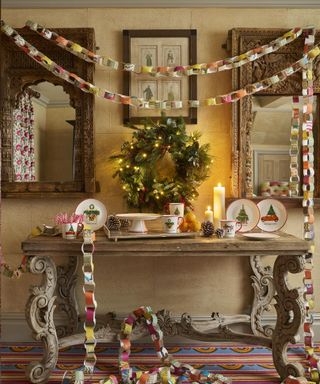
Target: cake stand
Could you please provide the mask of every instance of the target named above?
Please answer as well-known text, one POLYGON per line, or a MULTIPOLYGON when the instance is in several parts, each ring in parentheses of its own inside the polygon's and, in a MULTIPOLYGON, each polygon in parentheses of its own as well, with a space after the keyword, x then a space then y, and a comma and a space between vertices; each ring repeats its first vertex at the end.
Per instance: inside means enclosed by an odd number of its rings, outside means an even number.
POLYGON ((162 216, 157 214, 151 213, 125 213, 123 214, 117 214, 116 216, 120 219, 125 219, 130 220, 131 224, 129 228, 129 232, 141 233, 145 233, 147 232, 147 228, 145 224, 145 221, 155 220, 160 218, 162 216))

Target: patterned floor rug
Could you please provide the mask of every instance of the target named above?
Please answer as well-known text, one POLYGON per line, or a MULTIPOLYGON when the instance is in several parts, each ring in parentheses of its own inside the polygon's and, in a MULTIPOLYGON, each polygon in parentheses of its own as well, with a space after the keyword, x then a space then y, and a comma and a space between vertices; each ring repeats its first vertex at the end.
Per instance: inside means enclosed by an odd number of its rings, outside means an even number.
MULTIPOLYGON (((196 368, 223 374, 232 379, 233 384, 254 383, 281 383, 274 367, 270 350, 264 347, 242 346, 236 346, 230 343, 220 343, 213 346, 205 345, 189 346, 185 345, 178 347, 166 345, 169 352, 179 361, 191 364, 196 368)), ((40 358, 42 349, 41 344, 31 343, 20 343, 14 346, 3 342, 0 349, 1 353, 0 384, 14 383, 19 384, 28 383, 25 377, 25 369, 27 364, 40 358)), ((95 383, 111 374, 117 374, 118 344, 99 344, 96 348, 98 359, 93 379, 87 383, 95 383)), ((65 370, 77 369, 81 367, 84 355, 84 349, 80 346, 60 350, 58 363, 50 378, 49 383, 60 383, 65 370)), ((132 350, 130 361, 132 367, 139 370, 147 370, 160 364, 151 345, 147 344, 137 344, 132 350)), ((302 345, 294 345, 289 350, 290 361, 298 361, 303 362, 304 352, 302 345)), ((316 349, 320 352, 320 345, 316 349)))

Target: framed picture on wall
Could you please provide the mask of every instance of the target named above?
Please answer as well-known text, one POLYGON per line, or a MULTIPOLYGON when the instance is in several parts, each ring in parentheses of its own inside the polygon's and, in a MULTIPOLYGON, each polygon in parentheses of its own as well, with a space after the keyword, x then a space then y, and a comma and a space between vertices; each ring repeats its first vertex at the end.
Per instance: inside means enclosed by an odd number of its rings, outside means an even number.
MULTIPOLYGON (((123 62, 136 64, 146 66, 167 66, 190 65, 196 64, 197 60, 196 43, 196 30, 123 30, 123 62)), ((184 101, 197 99, 197 76, 169 77, 153 77, 149 74, 138 74, 131 72, 124 71, 123 94, 143 98, 148 101, 153 100, 165 100, 169 101, 180 100, 184 101)), ((137 109, 124 105, 124 115, 123 122, 139 124, 146 116, 156 120, 161 114, 161 109, 137 109)), ((184 103, 183 109, 166 110, 166 115, 172 117, 183 116, 187 124, 197 124, 197 108, 191 108, 184 103)))

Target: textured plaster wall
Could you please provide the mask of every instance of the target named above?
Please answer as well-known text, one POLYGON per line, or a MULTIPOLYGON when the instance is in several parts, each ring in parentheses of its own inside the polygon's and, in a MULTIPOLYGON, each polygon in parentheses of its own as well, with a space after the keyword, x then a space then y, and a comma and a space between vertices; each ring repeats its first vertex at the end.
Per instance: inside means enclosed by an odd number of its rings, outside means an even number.
MULTIPOLYGON (((105 258, 96 260, 97 297, 100 312, 114 310, 126 313, 138 305, 152 305, 155 309, 166 308, 176 313, 188 311, 194 314, 210 314, 213 310, 229 313, 234 313, 248 309, 251 297, 248 260, 244 258, 195 259, 178 257, 162 260, 155 258, 117 259, 105 258)), ((198 32, 198 62, 205 62, 227 57, 222 45, 226 40, 228 30, 235 27, 251 27, 268 28, 273 27, 290 28, 296 26, 314 24, 319 29, 320 10, 255 9, 101 9, 3 10, 2 18, 15 27, 21 27, 28 18, 47 26, 66 27, 94 27, 97 45, 101 53, 121 60, 122 50, 122 29, 163 28, 195 28, 198 32)), ((111 177, 112 167, 108 161, 108 156, 119 148, 124 139, 129 137, 127 129, 122 126, 122 108, 97 98, 94 112, 95 122, 95 158, 96 176, 101 186, 101 193, 94 196, 104 202, 109 210, 117 212, 127 209, 122 199, 118 182, 111 177)), ((18 264, 21 258, 20 243, 35 225, 49 223, 57 211, 72 211, 80 201, 67 199, 33 200, 16 199, 2 201, 2 236, 4 255, 12 265, 18 264)), ((202 143, 210 142, 215 161, 210 178, 201 186, 199 199, 195 203, 195 210, 201 220, 206 206, 212 202, 212 186, 220 181, 230 192, 231 160, 231 106, 199 109, 198 125, 190 128, 202 131, 202 143)), ((2 280, 2 311, 7 312, 23 312, 29 284, 37 278, 25 275, 20 281, 2 280)), ((199 77, 198 92, 200 98, 231 91, 231 72, 225 72, 213 76, 199 77)), ((95 81, 99 86, 118 91, 122 90, 122 77, 120 73, 97 67, 95 81)), ((302 209, 290 210, 288 223, 284 229, 301 237, 303 229, 302 209)), ((319 262, 315 260, 316 274, 319 280, 319 262)), ((319 297, 319 285, 315 285, 316 291, 319 297)), ((81 286, 77 292, 81 298, 81 286)))

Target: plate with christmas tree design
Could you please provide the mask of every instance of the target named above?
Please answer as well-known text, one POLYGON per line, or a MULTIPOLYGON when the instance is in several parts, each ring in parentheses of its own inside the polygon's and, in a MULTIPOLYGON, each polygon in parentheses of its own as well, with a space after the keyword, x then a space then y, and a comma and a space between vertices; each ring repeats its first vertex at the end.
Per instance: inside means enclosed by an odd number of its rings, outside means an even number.
POLYGON ((275 199, 266 199, 259 201, 258 206, 260 213, 260 221, 259 219, 258 227, 264 231, 268 232, 272 232, 280 230, 285 224, 287 220, 287 212, 285 206, 279 201, 275 199))
POLYGON ((256 227, 260 219, 260 214, 259 210, 257 206, 253 201, 246 199, 239 199, 232 202, 228 207, 226 213, 226 218, 229 220, 235 220, 242 225, 238 232, 248 232, 256 227))

